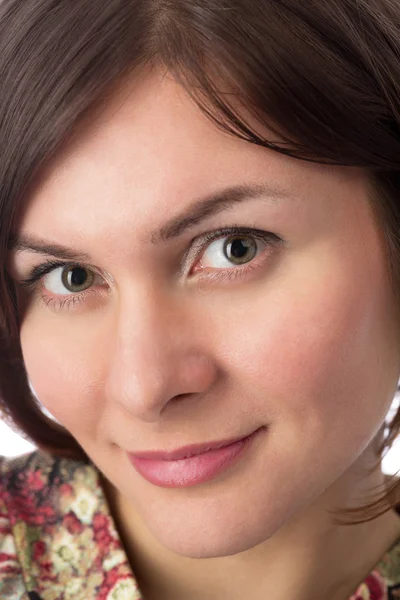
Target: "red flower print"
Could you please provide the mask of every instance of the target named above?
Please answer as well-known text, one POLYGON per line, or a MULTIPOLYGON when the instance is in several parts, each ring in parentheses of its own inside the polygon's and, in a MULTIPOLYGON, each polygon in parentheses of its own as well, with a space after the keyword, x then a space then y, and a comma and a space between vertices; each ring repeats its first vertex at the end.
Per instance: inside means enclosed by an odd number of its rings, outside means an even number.
POLYGON ((36 541, 33 546, 33 559, 37 562, 46 551, 46 544, 42 541, 36 541))
POLYGON ((107 516, 102 514, 98 513, 94 515, 93 522, 93 526, 94 538, 100 549, 102 555, 106 554, 109 550, 110 546, 115 545, 115 540, 111 535, 109 529, 109 520, 107 516))
POLYGON ((84 528, 84 526, 79 520, 73 512, 72 511, 65 515, 63 520, 63 524, 71 534, 78 534, 82 532, 84 528))
POLYGON ((43 480, 39 472, 35 471, 29 471, 26 477, 26 485, 30 487, 31 492, 38 491, 44 488, 44 484, 43 480))

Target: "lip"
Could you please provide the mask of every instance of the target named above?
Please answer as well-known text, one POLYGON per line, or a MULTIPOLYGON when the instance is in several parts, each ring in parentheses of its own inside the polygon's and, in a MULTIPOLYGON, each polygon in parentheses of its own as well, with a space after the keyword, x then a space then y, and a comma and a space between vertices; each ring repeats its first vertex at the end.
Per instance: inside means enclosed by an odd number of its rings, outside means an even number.
POLYGON ((187 446, 168 452, 160 451, 127 453, 131 464, 141 476, 152 484, 163 487, 186 487, 202 483, 211 480, 238 460, 254 438, 264 428, 260 428, 244 437, 187 446))

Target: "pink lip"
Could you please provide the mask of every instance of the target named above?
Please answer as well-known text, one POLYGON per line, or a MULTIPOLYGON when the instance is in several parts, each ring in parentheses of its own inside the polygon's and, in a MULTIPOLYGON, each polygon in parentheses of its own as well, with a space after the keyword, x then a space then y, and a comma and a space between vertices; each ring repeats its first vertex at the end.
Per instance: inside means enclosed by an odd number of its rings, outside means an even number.
POLYGON ((163 487, 185 487, 208 481, 232 464, 241 456, 243 450, 262 429, 258 429, 248 436, 238 439, 187 446, 170 452, 161 451, 128 453, 129 460, 140 475, 151 483, 163 487))

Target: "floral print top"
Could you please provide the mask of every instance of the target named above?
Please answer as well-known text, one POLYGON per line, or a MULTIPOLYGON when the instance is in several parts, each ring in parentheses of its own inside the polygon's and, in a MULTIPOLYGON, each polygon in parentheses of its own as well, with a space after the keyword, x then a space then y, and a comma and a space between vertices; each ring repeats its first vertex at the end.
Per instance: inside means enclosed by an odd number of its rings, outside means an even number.
MULTIPOLYGON (((55 457, 36 450, 29 454, 11 459, 0 458, 0 599, 6 600, 142 600, 141 594, 121 542, 101 485, 99 474, 95 466, 77 461, 55 457)), ((400 599, 400 539, 385 555, 349 600, 391 600, 400 599)))

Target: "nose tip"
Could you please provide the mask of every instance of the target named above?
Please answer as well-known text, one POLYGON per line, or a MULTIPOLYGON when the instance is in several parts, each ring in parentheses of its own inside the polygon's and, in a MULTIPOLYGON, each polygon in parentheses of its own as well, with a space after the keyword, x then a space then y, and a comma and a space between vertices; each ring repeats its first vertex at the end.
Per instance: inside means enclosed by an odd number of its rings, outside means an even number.
POLYGON ((109 400, 119 403, 128 414, 147 423, 158 421, 167 409, 179 403, 193 401, 197 397, 204 394, 212 385, 216 377, 216 367, 208 358, 201 354, 182 351, 178 353, 165 348, 146 358, 143 353, 134 360, 132 356, 129 364, 120 362, 109 386, 107 392, 109 400))

